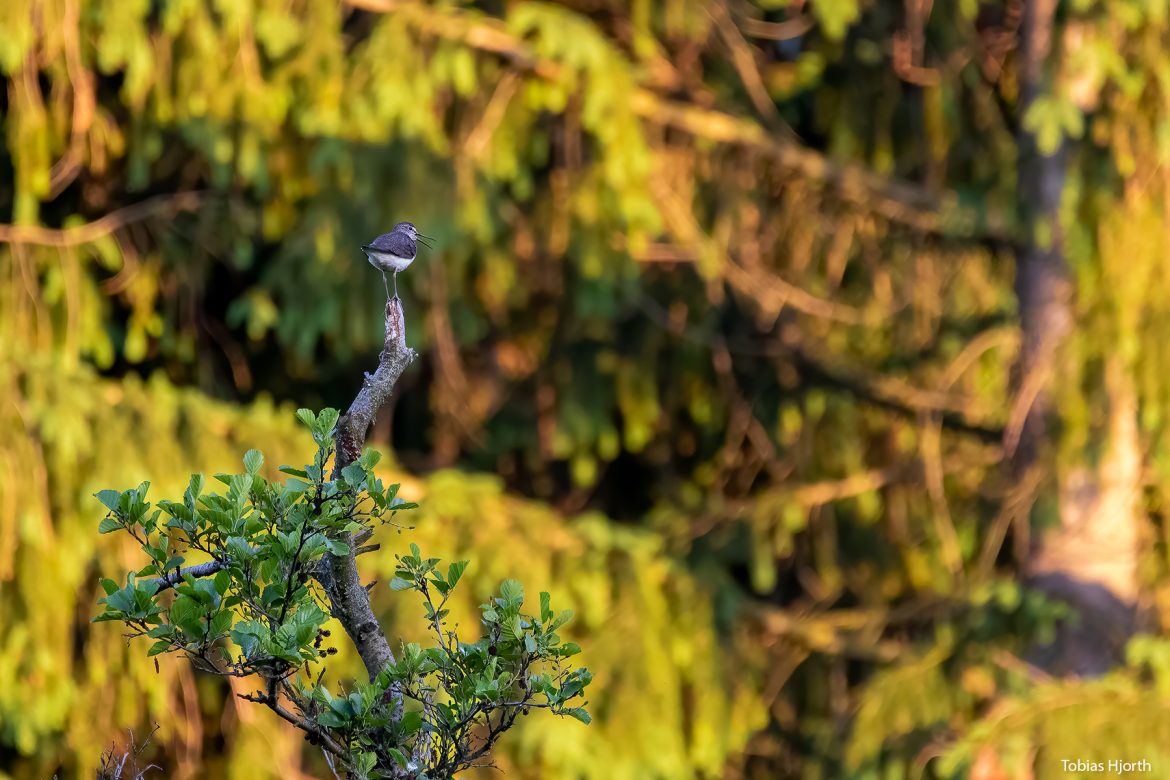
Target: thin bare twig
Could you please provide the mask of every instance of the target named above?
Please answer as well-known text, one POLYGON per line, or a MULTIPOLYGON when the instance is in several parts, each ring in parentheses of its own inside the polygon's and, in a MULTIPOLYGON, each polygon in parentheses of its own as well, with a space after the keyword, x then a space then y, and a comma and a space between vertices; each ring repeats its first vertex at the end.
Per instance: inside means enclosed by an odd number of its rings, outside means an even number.
POLYGON ((772 22, 751 18, 742 18, 738 23, 742 30, 748 37, 776 41, 783 41, 795 39, 803 35, 813 28, 815 23, 812 17, 805 15, 779 22, 772 22))
POLYGON ((953 577, 962 576, 962 556, 960 544, 947 501, 944 484, 945 472, 942 451, 942 424, 938 414, 922 414, 919 430, 921 443, 920 448, 926 487, 933 507, 931 515, 944 561, 953 577))
POLYGON ((322 748, 330 752, 342 762, 344 766, 349 767, 346 759, 347 751, 329 735, 327 731, 312 721, 297 716, 280 705, 275 691, 267 694, 236 694, 239 698, 252 702, 265 705, 279 716, 302 731, 312 735, 320 742, 322 748))
POLYGON ((63 248, 81 245, 111 234, 129 224, 142 221, 151 217, 163 215, 172 215, 180 211, 195 209, 206 195, 202 192, 192 191, 156 196, 114 211, 92 222, 70 228, 59 229, 33 225, 0 224, 0 243, 30 244, 63 248))
MULTIPOLYGON (((738 292, 774 314, 788 306, 810 316, 851 324, 860 324, 864 318, 862 312, 856 308, 816 296, 774 274, 750 270, 727 258, 723 264, 725 277, 729 285, 738 292)), ((660 204, 668 229, 684 243, 696 246, 710 245, 712 240, 695 220, 688 204, 684 203, 663 178, 655 176, 650 181, 651 189, 660 204)))
POLYGON ((468 135, 463 146, 464 153, 473 158, 480 158, 487 148, 488 142, 502 121, 507 108, 519 85, 520 79, 514 71, 507 71, 502 75, 475 126, 468 135))
POLYGON ((721 37, 731 53, 732 62, 753 105, 763 122, 789 140, 797 141, 796 134, 781 117, 775 103, 769 94, 760 71, 753 48, 744 38, 724 3, 718 2, 711 5, 708 12, 714 21, 721 37))

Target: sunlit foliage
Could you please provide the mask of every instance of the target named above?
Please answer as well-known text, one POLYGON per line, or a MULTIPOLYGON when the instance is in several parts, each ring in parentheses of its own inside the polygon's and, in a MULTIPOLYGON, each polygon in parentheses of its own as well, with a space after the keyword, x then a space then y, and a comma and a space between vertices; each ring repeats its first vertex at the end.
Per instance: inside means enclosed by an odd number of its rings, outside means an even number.
MULTIPOLYGON (((1071 138, 1063 216, 1077 315, 1058 384, 1060 468, 1096 463, 1114 433, 1102 423, 1118 396, 1133 401, 1147 483, 1142 578, 1152 595, 1153 630, 1164 622, 1167 375, 1167 5, 1159 0, 1079 0, 1062 5, 1045 93, 1026 117, 1017 115, 1019 2, 904 3, 891 0, 530 2, 8 0, 0 5, 3 130, 0 247, 0 686, 0 738, 20 777, 92 766, 116 729, 160 721, 158 741, 178 775, 289 775, 304 759, 296 736, 231 704, 231 693, 174 662, 150 668, 112 632, 86 627, 101 571, 132 568, 129 550, 95 534, 102 512, 92 492, 149 478, 161 495, 181 495, 190 471, 226 471, 250 447, 289 463, 308 445, 293 426, 291 408, 344 401, 378 348, 382 290, 356 247, 407 216, 439 241, 399 282, 421 367, 400 393, 391 437, 401 460, 432 475, 412 481, 397 464, 384 469, 421 508, 412 537, 428 555, 477 561, 452 612, 467 624, 498 582, 521 571, 529 589, 581 607, 576 633, 595 676, 591 729, 527 722, 498 762, 514 776, 667 777, 796 771, 812 776, 964 776, 992 744, 1010 771, 1022 771, 1037 745, 1106 745, 1089 713, 1161 722, 1143 681, 1164 677, 1159 639, 1134 642, 1129 665, 1097 684, 1041 680, 1019 657, 1050 631, 1055 609, 1015 583, 1033 522, 1003 473, 1001 444, 1019 424, 1010 391, 1018 338, 1014 283, 1017 130, 1033 131, 1046 152, 1071 138)), ((365 557, 370 575, 389 579, 406 544, 365 557)), ((1135 750, 1165 741, 1154 725, 1125 733, 1135 750)), ((1035 526, 1050 522, 1054 500, 1038 488, 1035 526)), ((396 637, 422 639, 395 613, 396 637)))

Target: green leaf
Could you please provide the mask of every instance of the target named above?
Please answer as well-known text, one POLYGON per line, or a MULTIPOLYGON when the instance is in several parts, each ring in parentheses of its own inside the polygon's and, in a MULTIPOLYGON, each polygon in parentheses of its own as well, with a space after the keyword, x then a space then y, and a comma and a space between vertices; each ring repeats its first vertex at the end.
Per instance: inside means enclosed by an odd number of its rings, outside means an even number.
POLYGON ((400 728, 403 734, 408 736, 418 731, 422 726, 423 718, 421 712, 416 710, 405 712, 400 722, 400 728))
POLYGON ((332 539, 326 539, 326 545, 330 553, 338 557, 348 556, 350 554, 351 548, 344 542, 332 539))
POLYGON ((190 511, 194 513, 196 507, 196 503, 202 491, 204 484, 204 476, 200 473, 191 475, 188 486, 184 494, 184 502, 190 511))
POLYGON ((556 630, 573 618, 574 614, 573 610, 563 610, 549 626, 547 630, 551 632, 556 630))
POLYGON ((307 538, 302 549, 302 554, 305 560, 310 560, 317 556, 322 551, 327 548, 327 539, 318 534, 313 534, 311 537, 307 538))
POLYGON ((312 410, 305 408, 301 408, 296 411, 297 418, 304 424, 311 429, 315 428, 316 415, 312 410))
MULTIPOLYGON (((170 514, 173 519, 180 521, 177 526, 182 528, 190 524, 193 520, 193 512, 186 504, 182 504, 167 500, 160 500, 157 505, 163 510, 170 514)), ((168 523, 168 527, 173 527, 173 523, 168 523)))
POLYGON ((558 698, 563 701, 569 700, 577 696, 589 682, 589 679, 580 678, 578 679, 572 679, 565 683, 560 689, 558 694, 558 698))
POLYGON ((553 615, 550 604, 551 600, 550 594, 547 592, 540 592, 541 618, 541 622, 546 623, 551 619, 553 615))
POLYGON ((303 479, 308 479, 308 473, 304 470, 285 465, 279 467, 278 471, 293 476, 299 477, 303 479))
POLYGON ((160 582, 151 580, 153 581, 137 582, 134 583, 136 594, 143 594, 148 599, 154 596, 158 591, 160 587, 160 582))
POLYGON ((391 579, 389 585, 392 591, 401 591, 413 589, 415 586, 412 581, 399 577, 395 577, 391 579))
POLYGON ((375 753, 367 751, 359 754, 357 762, 357 768, 362 775, 367 775, 375 768, 377 761, 377 757, 375 753))
POLYGON ((171 605, 168 615, 170 622, 184 630, 188 634, 194 637, 200 637, 203 632, 203 627, 200 619, 203 614, 203 609, 199 602, 188 596, 179 596, 171 605))
POLYGON ((216 591, 222 596, 227 592, 231 582, 231 578, 229 574, 226 570, 221 569, 215 576, 213 582, 216 591))
POLYGON ((131 612, 134 608, 134 589, 132 584, 122 588, 120 588, 103 599, 99 603, 104 602, 113 610, 126 613, 131 612))
POLYGON ((342 476, 351 487, 356 487, 362 484, 366 478, 366 471, 359 462, 354 462, 347 465, 342 471, 342 476))
POLYGON ((391 747, 387 749, 391 756, 399 767, 405 769, 407 765, 407 759, 404 753, 396 747, 391 747))
POLYGON ((587 725, 591 723, 591 715, 582 707, 577 707, 575 708, 567 709, 563 711, 564 714, 574 718, 587 725))
POLYGON ((461 578, 469 563, 466 559, 449 565, 447 576, 447 583, 449 588, 454 588, 461 578))
POLYGON ((119 502, 121 495, 118 491, 106 489, 98 492, 93 495, 110 511, 117 511, 119 507, 119 502))
POLYGON ((241 649, 245 657, 251 658, 259 648, 262 642, 270 633, 266 626, 254 621, 244 621, 236 625, 231 632, 231 638, 241 649))
POLYGON ((114 516, 106 516, 99 524, 98 530, 100 534, 106 534, 122 528, 121 524, 114 516))
POLYGON ((282 602, 285 597, 285 582, 275 582, 264 587, 261 597, 261 602, 264 607, 269 608, 282 602))
POLYGON ((227 550, 231 553, 233 557, 239 560, 244 561, 252 558, 255 554, 244 539, 238 536, 232 536, 227 539, 226 544, 227 550))
POLYGON ((159 640, 152 645, 149 649, 147 655, 149 657, 157 655, 166 651, 172 646, 169 641, 159 640))
POLYGON ((522 584, 514 579, 509 579, 502 582, 500 588, 501 595, 510 606, 518 606, 522 604, 524 599, 524 590, 522 584))
POLYGON ((315 436, 323 440, 327 439, 332 433, 339 418, 339 413, 337 409, 329 408, 324 408, 318 415, 313 425, 313 429, 315 436))
POLYGON ((286 491, 292 495, 299 495, 309 491, 313 486, 309 483, 299 479, 293 478, 285 481, 284 486, 286 491))
POLYGON ((233 616, 231 611, 226 609, 215 614, 210 623, 210 632, 211 636, 220 636, 229 633, 233 623, 233 616))
POLYGON ((243 461, 246 471, 250 474, 254 475, 258 473, 264 462, 264 457, 262 453, 255 449, 250 449, 244 454, 243 461))
POLYGON ((345 721, 338 715, 331 711, 325 711, 318 716, 317 720, 319 724, 328 728, 340 728, 345 725, 345 721))

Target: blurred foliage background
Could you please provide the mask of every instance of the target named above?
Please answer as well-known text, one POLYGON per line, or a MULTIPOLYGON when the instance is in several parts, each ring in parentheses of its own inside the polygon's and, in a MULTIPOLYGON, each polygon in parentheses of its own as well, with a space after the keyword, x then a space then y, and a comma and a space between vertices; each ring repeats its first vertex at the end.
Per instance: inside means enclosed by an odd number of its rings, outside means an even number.
MULTIPOLYGON (((270 715, 172 658, 158 668, 94 616, 99 577, 134 565, 124 540, 98 536, 96 490, 151 480, 159 497, 180 494, 190 472, 230 470, 248 447, 293 464, 310 449, 291 410, 348 404, 381 344, 383 287, 357 247, 405 218, 437 241, 401 279, 410 343, 423 353, 374 429, 387 474, 421 507, 416 528, 361 559, 366 576, 385 580, 411 537, 432 555, 469 557, 467 612, 508 575, 578 611, 575 636, 594 675, 593 726, 534 718, 504 740, 497 764, 515 778, 1063 778, 1062 760, 1151 760, 1157 776, 1170 776, 1170 671, 1167 501, 1170 313, 1170 4, 1163 0, 603 0, 447 2, 396 0, 6 0, 0 4, 0 275, 0 775, 15 778, 89 775, 108 744, 160 724, 147 755, 172 778, 324 776, 322 760, 270 715)), ((409 638, 420 622, 375 590, 391 636, 409 638)), ((342 640, 330 673, 342 679, 360 667, 342 640)))

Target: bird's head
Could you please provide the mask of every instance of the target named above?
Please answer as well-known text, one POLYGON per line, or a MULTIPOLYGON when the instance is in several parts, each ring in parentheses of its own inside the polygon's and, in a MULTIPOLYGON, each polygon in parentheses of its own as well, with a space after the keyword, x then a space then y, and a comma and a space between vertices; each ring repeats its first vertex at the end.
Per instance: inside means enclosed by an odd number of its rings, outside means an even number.
POLYGON ((429 248, 429 243, 430 237, 418 232, 414 224, 408 221, 398 223, 394 226, 393 231, 403 233, 413 241, 419 241, 429 248))
POLYGON ((393 229, 393 232, 399 232, 404 233, 413 240, 416 240, 418 236, 418 231, 413 223, 407 221, 396 224, 393 229))

